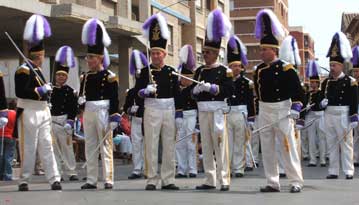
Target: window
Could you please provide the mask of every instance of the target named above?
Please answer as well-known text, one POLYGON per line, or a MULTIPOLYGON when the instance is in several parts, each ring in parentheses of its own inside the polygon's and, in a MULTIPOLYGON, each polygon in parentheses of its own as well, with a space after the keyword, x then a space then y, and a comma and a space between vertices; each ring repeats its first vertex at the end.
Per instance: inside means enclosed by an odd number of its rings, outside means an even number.
POLYGON ((212 9, 211 6, 211 1, 213 0, 206 0, 206 9, 209 13, 212 9))
POLYGON ((244 34, 253 33, 255 29, 255 22, 254 20, 250 20, 242 21, 236 20, 235 22, 234 20, 234 25, 235 31, 238 35, 238 33, 240 34, 244 34))
POLYGON ((197 9, 201 9, 202 7, 202 0, 196 0, 195 3, 197 9))
POLYGON ((305 35, 304 38, 304 48, 308 48, 309 46, 309 39, 307 35, 305 35))
POLYGON ((218 2, 218 6, 224 13, 224 4, 222 2, 218 2))
POLYGON ((169 38, 167 42, 168 42, 168 46, 167 46, 169 54, 173 54, 173 26, 169 25, 168 24, 169 34, 170 32, 169 38))
POLYGON ((234 0, 230 0, 230 5, 229 3, 230 7, 230 11, 233 11, 234 9, 234 0))

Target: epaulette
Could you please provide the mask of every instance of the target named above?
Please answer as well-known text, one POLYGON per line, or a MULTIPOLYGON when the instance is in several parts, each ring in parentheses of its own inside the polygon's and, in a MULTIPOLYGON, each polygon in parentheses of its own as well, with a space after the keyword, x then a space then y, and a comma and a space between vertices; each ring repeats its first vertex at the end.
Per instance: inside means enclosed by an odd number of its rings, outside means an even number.
POLYGON ((294 66, 291 64, 287 62, 283 61, 283 71, 287 71, 291 69, 294 69, 294 66))
POLYGON ((358 86, 358 83, 356 79, 351 76, 349 76, 351 84, 351 86, 358 86))
POLYGON ((0 70, 0 77, 3 77, 3 74, 0 70))
POLYGON ((116 74, 109 70, 107 70, 109 74, 107 78, 109 83, 116 82, 117 81, 118 83, 118 79, 116 75, 116 74))
POLYGON ((228 68, 227 66, 223 65, 226 69, 226 77, 231 78, 233 78, 234 77, 232 69, 228 68))
POLYGON ((19 66, 15 73, 16 74, 24 74, 29 75, 30 73, 30 69, 27 65, 26 67, 26 64, 22 64, 24 65, 19 66))

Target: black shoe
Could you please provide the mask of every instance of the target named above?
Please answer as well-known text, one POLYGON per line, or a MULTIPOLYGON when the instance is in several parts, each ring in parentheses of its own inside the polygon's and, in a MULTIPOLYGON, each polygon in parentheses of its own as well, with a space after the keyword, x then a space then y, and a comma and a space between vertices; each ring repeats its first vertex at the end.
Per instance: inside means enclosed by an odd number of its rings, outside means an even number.
POLYGON ((197 190, 209 190, 217 188, 214 186, 207 185, 205 184, 201 184, 203 185, 197 186, 194 188, 197 190))
POLYGON ((314 164, 311 164, 311 163, 306 166, 308 167, 316 167, 318 165, 314 164))
POLYGON ((162 186, 161 189, 168 190, 179 190, 179 186, 178 188, 175 184, 168 184, 170 185, 162 186))
POLYGON ((197 176, 197 174, 191 173, 189 173, 189 178, 196 178, 197 176))
POLYGON ((64 180, 64 178, 62 176, 60 180, 62 183, 64 180))
POLYGON ((78 181, 79 179, 77 175, 71 175, 69 178, 70 181, 78 181))
POLYGON ((145 190, 150 190, 151 191, 156 190, 156 186, 152 184, 147 184, 145 188, 145 190))
POLYGON ((255 163, 256 167, 258 168, 259 167, 259 163, 255 163))
POLYGON ((104 185, 104 189, 113 189, 113 185, 109 183, 105 183, 104 185))
POLYGON ((301 192, 301 188, 298 186, 292 186, 290 190, 290 193, 297 193, 301 192))
POLYGON ((29 190, 28 185, 29 184, 23 183, 18 186, 18 191, 28 191, 29 190))
POLYGON ((128 179, 132 179, 130 180, 134 179, 137 179, 142 178, 142 175, 140 174, 132 173, 129 177, 128 175, 128 179))
POLYGON ((354 167, 359 167, 359 163, 357 162, 355 162, 354 165, 354 167))
POLYGON ((329 175, 325 178, 328 179, 338 179, 338 175, 329 175))
POLYGON ((220 191, 228 191, 229 189, 229 185, 221 185, 220 191))
POLYGON ((346 179, 348 180, 352 180, 353 179, 353 175, 346 175, 346 179))
POLYGON ((97 187, 98 186, 94 185, 88 183, 86 183, 80 187, 82 188, 80 189, 97 189, 97 187))
POLYGON ((62 186, 61 186, 60 182, 56 181, 51 185, 51 190, 62 190, 62 186))
POLYGON ((251 171, 253 171, 253 167, 245 167, 244 171, 246 172, 251 171))
POLYGON ((284 173, 280 173, 279 176, 281 178, 285 178, 286 176, 286 174, 284 173))
POLYGON ((303 161, 309 161, 309 157, 305 157, 304 156, 303 161))
POLYGON ((176 174, 175 178, 187 178, 187 175, 182 174, 178 173, 179 174, 176 174))
POLYGON ((322 167, 326 167, 326 165, 327 164, 323 163, 319 165, 322 167))
POLYGON ((268 186, 262 187, 260 187, 260 192, 265 192, 263 193, 272 192, 280 192, 280 190, 267 185, 268 186))
POLYGON ((245 174, 239 173, 235 173, 235 177, 238 178, 242 178, 244 175, 245 174))

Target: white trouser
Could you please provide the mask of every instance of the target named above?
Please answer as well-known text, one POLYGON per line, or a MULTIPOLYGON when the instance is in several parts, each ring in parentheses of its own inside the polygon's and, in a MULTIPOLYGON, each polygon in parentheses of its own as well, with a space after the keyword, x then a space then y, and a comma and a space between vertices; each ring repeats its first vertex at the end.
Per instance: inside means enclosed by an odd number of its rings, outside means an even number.
POLYGON ((309 156, 309 147, 308 130, 306 129, 302 130, 301 131, 301 153, 303 154, 301 154, 303 158, 308 158, 309 156))
POLYGON ((326 133, 329 156, 329 166, 328 173, 331 175, 339 175, 339 170, 340 166, 339 161, 339 156, 341 159, 343 172, 347 175, 354 175, 353 156, 353 139, 352 132, 344 136, 348 132, 349 128, 349 119, 348 114, 349 110, 348 106, 327 106, 325 113, 325 129, 326 133), (337 143, 343 136, 344 138, 338 145, 337 143))
POLYGON ((227 123, 229 151, 231 170, 234 173, 244 173, 245 163, 245 158, 247 141, 251 139, 246 139, 246 120, 242 113, 247 117, 247 110, 246 106, 232 106, 231 111, 227 116, 227 123))
POLYGON ((102 165, 103 177, 105 183, 113 184, 114 180, 113 153, 113 143, 112 130, 110 130, 108 120, 109 122, 108 106, 100 101, 87 101, 85 107, 84 116, 83 114, 84 122, 85 146, 85 152, 87 163, 87 183, 91 184, 96 185, 98 180, 98 163, 99 149, 95 150, 104 137, 106 137, 106 139, 100 147, 102 165))
MULTIPOLYGON (((278 163, 275 145, 277 139, 279 144, 279 151, 283 160, 284 169, 292 186, 303 186, 303 180, 299 155, 297 149, 297 142, 295 138, 294 127, 294 121, 287 117, 276 124, 266 129, 260 130, 260 136, 263 160, 264 169, 267 180, 267 185, 280 189, 278 169, 278 163)), ((290 113, 291 101, 289 100, 275 103, 269 103, 259 102, 259 127, 262 127, 266 125, 277 121, 290 113)))
POLYGON ((211 186, 216 186, 216 177, 217 175, 220 185, 230 185, 230 164, 228 146, 228 136, 227 129, 226 116, 220 108, 224 106, 224 102, 219 102, 215 101, 213 102, 198 102, 199 115, 199 119, 201 138, 203 158, 203 163, 205 174, 205 184, 211 186), (215 154, 215 160, 214 158, 213 151, 215 154))
POLYGON ((64 128, 67 119, 67 115, 63 115, 59 116, 52 116, 52 132, 54 139, 54 152, 58 167, 60 173, 68 175, 68 176, 77 175, 76 168, 76 162, 74 154, 73 146, 72 141, 72 136, 67 134, 64 128), (63 165, 63 170, 62 168, 63 165))
POLYGON ((355 163, 359 163, 359 126, 355 128, 353 134, 353 150, 354 156, 353 160, 355 163))
POLYGON ((51 114, 46 102, 23 99, 18 99, 18 107, 24 109, 20 117, 17 125, 18 127, 19 141, 21 161, 21 167, 19 183, 28 183, 30 180, 35 166, 36 152, 38 151, 41 158, 42 164, 45 171, 46 178, 49 182, 51 184, 56 181, 60 181, 60 176, 56 162, 52 143, 51 130, 51 114))
POLYGON ((310 159, 309 163, 312 164, 316 164, 317 162, 317 154, 319 149, 319 155, 320 163, 322 164, 326 164, 326 158, 325 160, 326 150, 326 140, 324 130, 324 111, 310 111, 307 115, 305 120, 306 124, 313 122, 310 126, 306 128, 309 142, 309 155, 310 159), (318 144, 318 149, 317 147, 318 144))
POLYGON ((133 167, 133 173, 138 174, 138 175, 142 173, 143 169, 144 157, 144 147, 142 129, 142 118, 138 117, 132 116, 131 123, 131 129, 132 149, 133 153, 132 156, 134 169, 133 167))
POLYGON ((197 174, 197 166, 196 153, 197 138, 195 133, 196 120, 197 114, 197 110, 188 110, 183 112, 183 125, 179 131, 178 140, 180 140, 176 145, 176 156, 178 164, 177 173, 182 174, 190 173, 197 174))
POLYGON ((173 98, 167 99, 157 99, 145 98, 144 125, 144 135, 145 143, 144 147, 145 159, 145 174, 147 177, 147 184, 157 185, 159 180, 161 180, 162 187, 174 183, 175 171, 175 111, 173 98), (158 157, 159 139, 162 139, 162 160, 160 176, 158 176, 158 157))

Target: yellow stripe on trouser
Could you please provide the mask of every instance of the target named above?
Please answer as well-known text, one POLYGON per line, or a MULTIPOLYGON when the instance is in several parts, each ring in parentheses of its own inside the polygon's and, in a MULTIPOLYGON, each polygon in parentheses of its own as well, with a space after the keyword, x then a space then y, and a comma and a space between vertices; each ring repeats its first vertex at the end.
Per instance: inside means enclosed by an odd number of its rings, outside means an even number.
POLYGON ((24 129, 23 114, 21 114, 20 119, 20 155, 21 163, 20 176, 21 176, 23 171, 24 157, 24 129))
POLYGON ((227 116, 228 115, 224 114, 224 132, 223 137, 225 141, 225 152, 226 156, 225 156, 227 160, 227 169, 229 173, 227 175, 228 184, 230 184, 230 165, 229 148, 228 140, 227 123, 227 116))
POLYGON ((113 149, 112 151, 113 143, 113 131, 108 131, 112 133, 109 133, 110 136, 107 137, 106 141, 108 141, 107 147, 104 143, 105 148, 104 146, 104 148, 108 150, 107 151, 109 154, 110 160, 109 164, 110 162, 109 171, 110 171, 107 177, 106 181, 109 182, 113 182, 113 149))

